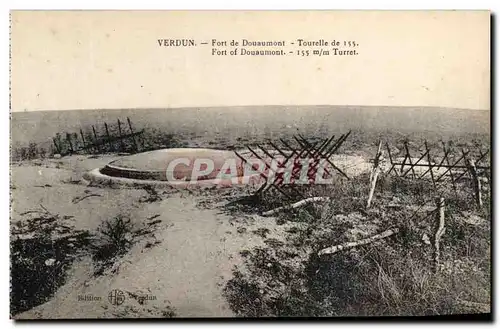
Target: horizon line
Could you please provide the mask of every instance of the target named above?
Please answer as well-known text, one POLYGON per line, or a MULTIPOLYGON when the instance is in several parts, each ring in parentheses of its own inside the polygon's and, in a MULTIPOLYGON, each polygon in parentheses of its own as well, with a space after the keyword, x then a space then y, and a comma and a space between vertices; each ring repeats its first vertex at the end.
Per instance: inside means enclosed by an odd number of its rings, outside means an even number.
POLYGON ((261 107, 359 107, 372 108, 376 107, 395 108, 430 108, 443 109, 456 110, 479 111, 491 111, 491 109, 477 108, 466 108, 456 107, 440 106, 418 105, 352 105, 320 104, 310 105, 312 104, 298 105, 287 105, 272 104, 268 105, 243 105, 199 106, 162 107, 139 107, 107 108, 80 108, 58 109, 32 109, 16 110, 10 109, 10 113, 45 112, 81 111, 104 111, 108 110, 112 111, 125 110, 168 110, 205 108, 203 109, 226 108, 261 107))

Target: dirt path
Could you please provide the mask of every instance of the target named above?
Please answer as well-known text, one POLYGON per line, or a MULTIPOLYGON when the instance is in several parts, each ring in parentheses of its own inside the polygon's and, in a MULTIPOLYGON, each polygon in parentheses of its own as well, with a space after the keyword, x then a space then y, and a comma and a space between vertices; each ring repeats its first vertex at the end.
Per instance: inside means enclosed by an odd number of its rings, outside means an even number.
POLYGON ((140 257, 130 265, 123 275, 128 278, 136 278, 135 284, 146 286, 155 286, 150 288, 171 301, 177 315, 181 317, 196 317, 210 316, 214 317, 231 316, 232 313, 221 294, 221 278, 231 276, 229 262, 230 252, 225 243, 225 233, 228 228, 223 216, 212 210, 203 210, 196 207, 195 199, 191 197, 181 197, 177 195, 165 200, 148 211, 162 213, 160 218, 168 222, 169 228, 158 234, 158 239, 163 242, 144 257, 140 257))
MULTIPOLYGON (((62 179, 71 178, 72 172, 65 168, 22 166, 13 168, 13 210, 11 223, 24 220, 20 213, 36 208, 41 204, 55 214, 69 215, 68 224, 76 229, 88 230, 93 234, 101 222, 122 213, 127 214, 135 223, 145 223, 149 217, 160 221, 153 236, 140 240, 102 276, 94 276, 94 263, 89 255, 75 262, 67 273, 66 281, 48 301, 16 316, 16 318, 41 318, 45 319, 68 318, 165 317, 173 309, 176 317, 229 317, 234 315, 222 294, 225 283, 232 277, 232 268, 242 262, 240 251, 264 244, 265 239, 253 231, 266 227, 269 237, 281 238, 286 225, 277 226, 274 220, 255 216, 239 221, 223 213, 214 204, 208 208, 198 205, 205 198, 212 202, 211 193, 200 196, 195 196, 184 191, 163 195, 161 201, 151 203, 140 201, 146 194, 143 189, 116 189, 93 187, 80 184, 63 183, 62 179), (122 291, 127 298, 122 305, 112 305, 108 299, 108 294, 115 289, 122 291), (145 294, 156 297, 142 304, 132 296, 145 294), (100 196, 86 198, 76 203, 72 201, 75 197, 81 197, 88 194, 96 194, 100 196), (100 299, 96 301, 81 301, 81 296, 92 296, 100 299)), ((82 169, 88 167, 85 161, 80 161, 82 169)))
POLYGON ((90 259, 85 259, 75 264, 68 275, 68 280, 48 302, 17 316, 17 318, 76 318, 130 316, 145 317, 161 317, 164 311, 173 306, 176 317, 228 317, 233 315, 222 293, 225 282, 231 278, 233 266, 240 262, 239 251, 262 243, 262 238, 250 232, 251 227, 257 228, 263 225, 272 228, 274 221, 263 223, 256 222, 245 226, 250 229, 245 234, 236 233, 238 225, 231 225, 229 218, 215 209, 200 209, 197 205, 198 198, 180 193, 170 196, 161 202, 149 204, 135 211, 133 215, 143 219, 158 214, 162 223, 155 234, 155 238, 159 243, 151 248, 144 248, 144 243, 138 243, 116 264, 114 273, 98 277, 92 276, 92 263, 90 259), (126 293, 152 295, 156 298, 141 306, 135 299, 129 298, 121 305, 115 307, 109 303, 107 296, 112 289, 118 289, 126 293), (78 296, 84 295, 98 296, 102 300, 95 302, 78 302, 78 296))

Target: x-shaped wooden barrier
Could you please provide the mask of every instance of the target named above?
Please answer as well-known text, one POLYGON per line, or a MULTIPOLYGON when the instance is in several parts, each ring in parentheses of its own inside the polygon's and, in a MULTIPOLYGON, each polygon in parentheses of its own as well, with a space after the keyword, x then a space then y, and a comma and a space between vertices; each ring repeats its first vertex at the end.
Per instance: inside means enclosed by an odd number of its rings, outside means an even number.
MULTIPOLYGON (((247 148, 253 156, 264 163, 266 172, 259 175, 266 181, 258 190, 255 194, 260 194, 273 187, 289 199, 293 198, 283 190, 282 186, 286 185, 300 197, 305 198, 295 186, 295 181, 300 178, 302 167, 302 161, 307 160, 309 165, 307 173, 308 184, 314 184, 318 172, 320 163, 323 161, 327 163, 345 178, 350 179, 341 169, 332 162, 331 157, 342 145, 351 133, 351 130, 347 133, 342 135, 336 140, 334 135, 321 141, 311 142, 301 135, 293 136, 298 146, 293 146, 288 142, 280 138, 283 148, 270 141, 269 144, 277 154, 271 154, 267 149, 257 144, 255 146, 265 157, 248 145, 247 148), (285 173, 282 169, 286 168, 292 160, 292 165, 289 181, 285 180, 285 173), (272 167, 274 162, 275 168, 272 167)), ((247 165, 252 165, 249 160, 235 151, 236 155, 247 165)), ((328 168, 324 168, 324 172, 328 175, 332 175, 328 168)))
POLYGON ((413 179, 421 179, 425 177, 430 177, 435 188, 438 183, 442 183, 446 178, 450 178, 451 183, 456 194, 457 192, 457 182, 465 175, 469 173, 474 182, 477 198, 478 204, 482 204, 480 197, 480 184, 479 179, 480 171, 490 171, 490 165, 477 165, 484 161, 490 150, 485 151, 479 150, 479 155, 475 160, 470 150, 461 149, 459 156, 452 155, 455 153, 452 147, 448 147, 442 141, 442 148, 443 154, 440 160, 433 164, 431 150, 427 142, 423 142, 425 151, 421 154, 417 161, 413 162, 411 152, 409 151, 408 140, 403 142, 404 151, 404 157, 402 162, 396 162, 394 156, 391 152, 391 148, 387 142, 386 145, 391 166, 388 173, 393 173, 401 177, 406 177, 411 173, 413 179), (415 167, 425 167, 426 169, 421 175, 416 175, 415 167), (422 164, 422 159, 428 162, 422 164), (440 172, 443 167, 444 171, 440 172))

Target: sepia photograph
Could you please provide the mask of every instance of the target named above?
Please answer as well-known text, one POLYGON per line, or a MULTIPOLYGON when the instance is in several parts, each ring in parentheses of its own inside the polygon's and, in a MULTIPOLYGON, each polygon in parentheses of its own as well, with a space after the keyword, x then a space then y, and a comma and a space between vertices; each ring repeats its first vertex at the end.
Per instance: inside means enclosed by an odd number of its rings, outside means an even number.
POLYGON ((490 71, 490 11, 29 11, 15 10, 10 15, 10 317, 15 320, 231 318, 403 318, 410 317, 491 319, 491 223, 492 217, 490 71))

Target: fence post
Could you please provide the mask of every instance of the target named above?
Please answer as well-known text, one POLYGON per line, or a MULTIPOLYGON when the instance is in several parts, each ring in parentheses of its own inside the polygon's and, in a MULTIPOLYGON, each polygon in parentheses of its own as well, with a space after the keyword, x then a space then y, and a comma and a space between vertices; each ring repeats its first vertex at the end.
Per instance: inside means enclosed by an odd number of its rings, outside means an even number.
POLYGON ((427 159, 429 167, 429 171, 430 171, 431 178, 434 188, 436 188, 436 185, 434 177, 432 160, 430 153, 430 150, 428 146, 427 140, 425 140, 425 146, 427 155, 427 159))
POLYGON ((94 125, 92 125, 92 129, 95 143, 94 141, 95 148, 93 149, 98 152, 102 151, 101 150, 101 147, 100 147, 96 132, 94 125))
POLYGON ((76 132, 72 134, 72 137, 75 142, 74 141, 75 147, 75 152, 78 152, 80 150, 81 146, 78 138, 78 134, 76 132))
POLYGON ((408 147, 408 141, 407 139, 404 143, 405 150, 407 155, 405 158, 405 161, 407 157, 410 167, 410 168, 412 172, 412 177, 415 178, 415 171, 413 167, 413 162, 411 156, 411 154, 408 147))
POLYGON ((114 150, 113 144, 111 140, 107 123, 105 122, 104 124, 108 142, 109 143, 110 151, 111 152, 115 151, 114 150))
POLYGON ((441 197, 436 199, 437 207, 437 215, 438 223, 436 232, 435 237, 434 245, 435 249, 435 259, 434 257, 435 265, 435 272, 439 271, 440 255, 440 241, 442 236, 445 232, 445 201, 443 197, 441 197))
POLYGON ((82 139, 83 145, 83 150, 88 153, 88 151, 85 139, 84 134, 81 128, 80 130, 80 134, 82 139))
POLYGON ((55 136, 53 139, 53 143, 55 147, 57 153, 61 155, 62 157, 60 145, 58 145, 58 141, 57 143, 55 136))
POLYGON ((377 153, 374 160, 374 166, 370 176, 370 189, 367 204, 367 210, 371 205, 371 204, 375 189, 378 176, 380 172, 380 161, 383 154, 383 151, 381 151, 381 145, 382 145, 380 140, 377 153))
POLYGON ((468 157, 467 161, 467 165, 471 174, 473 182, 473 184, 475 192, 475 197, 476 203, 479 208, 481 208, 483 204, 482 201, 481 186, 481 182, 477 173, 477 171, 474 160, 468 157))
POLYGON ((386 146, 388 153, 389 160, 391 164, 391 166, 388 172, 389 175, 392 171, 398 176, 399 176, 399 174, 396 169, 392 156, 389 144, 386 141, 386 146))
POLYGON ((69 144, 69 148, 72 155, 74 152, 73 146, 71 141, 71 137, 69 133, 66 133, 66 138, 69 144))
POLYGON ((139 148, 135 138, 134 133, 131 122, 128 116, 127 119, 127 120, 131 134, 132 139, 134 144, 135 150, 137 152, 138 152, 139 148))
POLYGON ((122 134, 121 127, 121 123, 119 119, 117 121, 118 125, 118 129, 119 133, 121 152, 125 152, 125 148, 124 146, 122 134))

